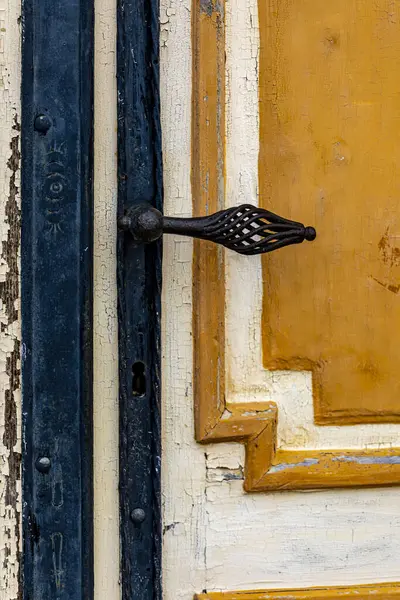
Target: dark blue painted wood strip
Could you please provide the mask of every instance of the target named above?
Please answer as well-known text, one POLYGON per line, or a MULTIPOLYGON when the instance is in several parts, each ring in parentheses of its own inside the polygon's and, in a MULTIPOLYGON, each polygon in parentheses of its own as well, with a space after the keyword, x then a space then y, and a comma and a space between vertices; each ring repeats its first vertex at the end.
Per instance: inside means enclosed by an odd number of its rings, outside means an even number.
POLYGON ((22 131, 22 345, 23 427, 23 595, 25 600, 90 600, 93 596, 92 541, 92 312, 92 194, 93 0, 23 0, 22 131))
MULTIPOLYGON (((160 396, 160 324, 161 242, 135 248, 128 234, 120 233, 118 243, 119 350, 120 366, 120 511, 122 600, 161 600, 161 525, 160 492, 161 437, 160 396)), ((118 0, 118 125, 119 217, 128 207, 146 202, 162 210, 162 175, 159 88, 159 13, 158 0, 118 0)))

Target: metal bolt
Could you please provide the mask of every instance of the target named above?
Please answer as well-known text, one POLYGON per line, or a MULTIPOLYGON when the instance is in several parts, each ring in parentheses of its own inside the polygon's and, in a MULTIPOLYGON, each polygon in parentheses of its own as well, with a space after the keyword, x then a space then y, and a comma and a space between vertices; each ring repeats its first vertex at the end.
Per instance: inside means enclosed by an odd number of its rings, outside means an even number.
POLYGON ((44 114, 40 114, 35 118, 34 125, 35 130, 41 133, 46 133, 50 128, 52 124, 51 120, 48 116, 44 114))
POLYGON ((145 511, 141 508, 136 508, 134 509, 133 509, 130 515, 131 519, 134 524, 140 524, 145 521, 146 515, 145 511))
POLYGON ((44 456, 37 459, 35 465, 37 470, 43 474, 47 474, 49 471, 51 466, 51 462, 50 458, 44 456))

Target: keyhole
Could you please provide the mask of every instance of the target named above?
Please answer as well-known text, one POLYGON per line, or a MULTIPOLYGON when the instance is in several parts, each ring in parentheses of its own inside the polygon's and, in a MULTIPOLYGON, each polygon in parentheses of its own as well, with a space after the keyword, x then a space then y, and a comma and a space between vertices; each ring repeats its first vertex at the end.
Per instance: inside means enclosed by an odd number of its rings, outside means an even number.
POLYGON ((139 361, 133 364, 132 369, 132 392, 133 396, 143 396, 146 392, 146 383, 145 366, 143 362, 139 361))

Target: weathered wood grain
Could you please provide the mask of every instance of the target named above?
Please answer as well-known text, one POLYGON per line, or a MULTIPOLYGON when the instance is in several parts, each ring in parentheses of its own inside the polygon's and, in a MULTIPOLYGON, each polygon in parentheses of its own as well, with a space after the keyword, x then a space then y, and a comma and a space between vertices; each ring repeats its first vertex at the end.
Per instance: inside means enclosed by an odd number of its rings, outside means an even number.
POLYGON ((20 273, 19 251, 20 243, 20 25, 20 2, 8 2, 1 0, 0 5, 0 208, 1 257, 0 262, 0 321, 1 325, 0 340, 0 475, 0 600, 16 600, 20 598, 20 524, 21 497, 20 478, 21 407, 20 400, 20 328, 19 305, 20 273))

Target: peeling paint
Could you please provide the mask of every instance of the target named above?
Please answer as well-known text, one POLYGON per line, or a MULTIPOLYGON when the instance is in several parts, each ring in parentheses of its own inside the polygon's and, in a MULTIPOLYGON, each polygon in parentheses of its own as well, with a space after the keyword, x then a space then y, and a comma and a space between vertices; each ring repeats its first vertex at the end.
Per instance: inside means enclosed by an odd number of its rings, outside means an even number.
MULTIPOLYGON (((17 185, 17 179, 20 166, 19 134, 12 136, 10 143, 11 153, 6 165, 11 173, 9 180, 9 194, 5 206, 5 215, 8 228, 6 239, 2 241, 2 249, 1 258, 7 266, 5 281, 0 282, 0 296, 2 303, 3 313, 7 321, 7 326, 11 326, 18 321, 19 271, 18 256, 20 241, 20 211, 18 201, 19 189, 17 185)), ((3 444, 7 450, 8 474, 6 478, 5 499, 5 504, 10 507, 15 515, 15 526, 14 530, 16 545, 20 546, 20 516, 17 508, 18 498, 18 484, 20 477, 21 454, 16 449, 18 442, 18 424, 16 398, 15 394, 20 387, 20 341, 15 337, 13 341, 13 349, 7 353, 6 362, 6 374, 8 378, 8 386, 4 393, 4 425, 3 444)), ((3 564, 7 570, 11 551, 6 545, 6 557, 3 564)), ((15 114, 12 130, 19 131, 20 127, 15 114)))
POLYGON ((207 482, 212 483, 212 482, 235 481, 240 481, 244 480, 244 470, 242 466, 236 469, 227 468, 222 466, 215 468, 211 468, 207 463, 207 482))
POLYGON ((232 416, 232 412, 225 408, 225 409, 221 417, 221 420, 229 420, 232 416))
POLYGON ((390 456, 354 456, 342 455, 331 459, 337 461, 349 463, 354 463, 364 465, 374 465, 378 464, 387 465, 395 465, 400 464, 400 455, 390 456))
POLYGON ((397 294, 400 290, 400 284, 391 284, 382 282, 376 278, 374 277, 371 278, 375 281, 375 282, 389 291, 395 294, 397 294))
MULTIPOLYGON (((192 381, 199 374, 192 371, 192 297, 181 290, 191 289, 191 242, 165 239, 165 254, 163 355, 164 359, 163 433, 164 523, 184 523, 164 539, 164 593, 166 600, 186 600, 201 590, 255 589, 301 585, 332 585, 345 581, 398 580, 399 531, 398 492, 395 488, 367 490, 324 490, 317 493, 276 493, 244 494, 241 480, 230 476, 244 461, 245 447, 229 442, 208 445, 206 454, 193 440, 192 381)), ((352 448, 365 447, 366 427, 322 428, 314 424, 310 373, 276 373, 266 375, 261 371, 260 344, 257 335, 262 314, 258 304, 262 275, 255 256, 251 264, 242 257, 227 253, 225 258, 227 295, 225 323, 228 352, 235 360, 226 364, 228 376, 225 401, 232 405, 243 401, 260 402, 273 397, 278 403, 281 430, 301 453, 306 443, 308 456, 322 455, 321 462, 313 465, 295 455, 280 462, 288 480, 315 468, 325 468, 323 448, 341 448, 340 453, 352 448), (303 426, 307 433, 295 436, 303 426)), ((258 117, 257 79, 258 75, 257 2, 233 2, 226 4, 226 94, 227 98, 226 125, 226 203, 238 204, 243 200, 257 203, 258 117)), ((175 6, 176 16, 168 21, 168 46, 161 53, 165 191, 165 209, 172 214, 190 214, 190 148, 187 137, 190 126, 190 2, 162 0, 162 7, 175 6)), ((377 442, 394 440, 389 431, 377 428, 367 435, 377 442)), ((221 341, 215 328, 209 332, 200 331, 210 342, 210 355, 221 341)), ((199 379, 204 390, 213 378, 211 368, 201 373, 199 379)), ((207 173, 201 181, 212 191, 216 178, 207 173)), ((287 2, 268 3, 271 12, 285 10, 287 2)), ((212 91, 209 84, 201 98, 209 107, 212 91)), ((206 80, 215 64, 209 61, 203 74, 206 80)), ((209 125, 205 138, 206 145, 212 143, 209 125)), ((199 15, 202 24, 211 20, 204 12, 199 15)), ((207 435, 214 422, 211 417, 205 424, 207 435)), ((195 409, 200 409, 198 392, 194 395, 195 409)), ((201 212, 214 209, 205 201, 201 212)))
POLYGON ((271 474, 287 470, 288 469, 300 467, 307 467, 318 464, 320 460, 316 459, 313 459, 309 458, 311 459, 306 459, 303 461, 296 463, 281 463, 277 465, 272 466, 267 473, 271 474))
POLYGON ((386 231, 380 240, 378 246, 381 256, 383 262, 391 267, 398 266, 400 265, 400 248, 392 244, 392 239, 396 240, 396 236, 391 235, 389 231, 389 227, 387 227, 386 231))
POLYGON ((215 13, 222 16, 224 11, 224 5, 222 1, 218 0, 200 0, 200 11, 210 17, 215 13))
POLYGON ((19 3, 10 3, 5 0, 0 0, 0 75, 2 82, 0 89, 0 236, 1 243, 0 260, 0 426, 2 433, 0 444, 0 563, 2 567, 0 582, 0 596, 2 600, 18 600, 23 597, 20 582, 20 553, 21 549, 20 528, 20 476, 21 455, 20 450, 20 355, 19 291, 20 203, 20 128, 18 116, 20 109, 20 50, 19 3))
MULTIPOLYGON (((20 223, 19 174, 20 164, 20 127, 15 108, 17 104, 12 97, 13 93, 19 97, 19 88, 12 91, 8 77, 6 88, 0 91, 1 101, 8 108, 0 128, 0 184, 3 191, 0 207, 0 225, 1 247, 0 270, 0 325, 1 329, 0 344, 0 413, 3 424, 2 447, 0 451, 3 459, 0 478, 0 555, 3 568, 0 586, 0 597, 5 600, 14 600, 21 597, 20 580, 20 469, 21 462, 19 425, 20 405, 20 352, 19 309, 19 267, 20 223)), ((8 47, 7 36, 19 35, 18 26, 15 19, 1 34, 3 42, 1 48, 4 52, 0 52, 0 69, 4 69, 7 62, 13 63, 19 59, 19 44, 14 42, 14 47, 8 47)), ((18 68, 16 68, 16 78, 18 83, 18 68)), ((7 14, 6 18, 11 18, 11 14, 7 14)))
MULTIPOLYGON (((9 192, 5 207, 5 214, 8 230, 6 239, 2 241, 2 249, 1 256, 8 268, 5 277, 5 281, 0 282, 0 297, 3 303, 9 325, 18 319, 18 309, 16 302, 19 295, 19 280, 18 253, 20 238, 20 212, 17 200, 19 192, 16 181, 20 165, 19 134, 12 136, 10 143, 11 154, 7 162, 7 166, 11 174, 9 178, 9 192)), ((19 131, 20 128, 16 114, 14 118, 13 130, 19 131)))
POLYGON ((211 0, 200 0, 200 11, 206 14, 210 17, 212 15, 213 9, 213 1, 211 0))
POLYGON ((247 411, 242 413, 243 418, 244 417, 255 417, 258 419, 268 418, 269 419, 275 414, 276 410, 276 408, 275 407, 267 410, 261 410, 247 411))

